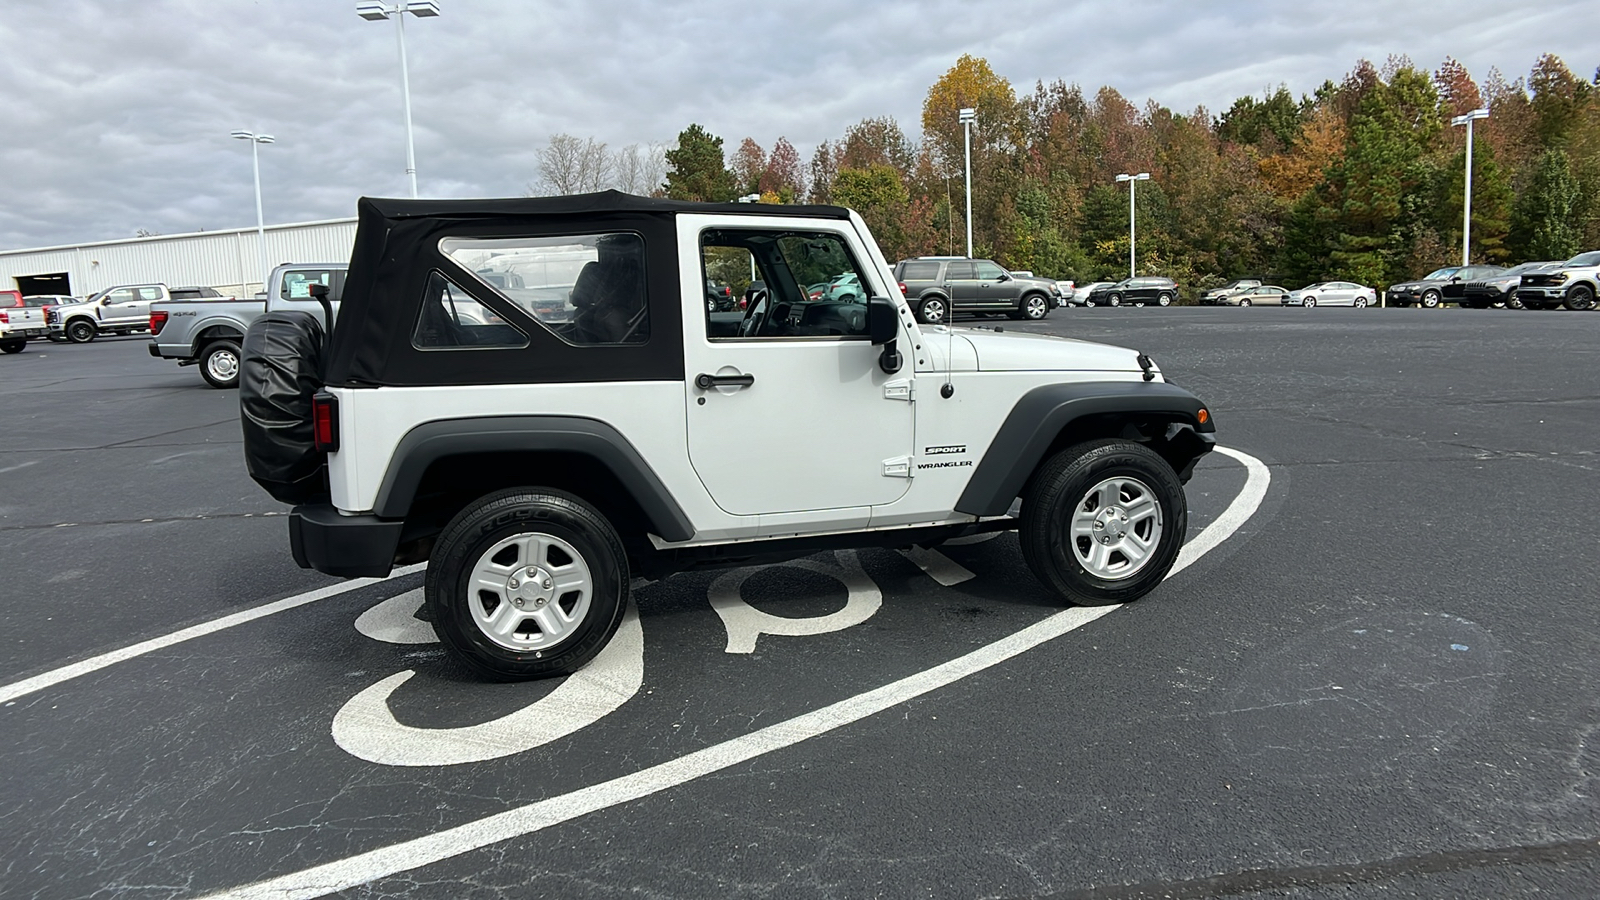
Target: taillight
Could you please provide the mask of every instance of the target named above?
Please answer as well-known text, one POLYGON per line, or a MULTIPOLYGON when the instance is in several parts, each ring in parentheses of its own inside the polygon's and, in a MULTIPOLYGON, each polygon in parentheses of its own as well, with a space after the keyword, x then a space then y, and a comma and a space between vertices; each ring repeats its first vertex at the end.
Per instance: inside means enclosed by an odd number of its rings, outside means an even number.
POLYGON ((320 452, 333 452, 339 450, 338 409, 337 399, 331 394, 320 392, 313 396, 312 412, 315 447, 320 452))
POLYGON ((164 311, 155 311, 150 314, 149 327, 152 335, 156 335, 160 333, 169 318, 169 313, 164 311))
POLYGON ((899 282, 898 287, 902 294, 905 294, 907 289, 905 282, 899 282))
POLYGON ((9 315, 4 311, 0 309, 0 324, 10 324, 9 315))

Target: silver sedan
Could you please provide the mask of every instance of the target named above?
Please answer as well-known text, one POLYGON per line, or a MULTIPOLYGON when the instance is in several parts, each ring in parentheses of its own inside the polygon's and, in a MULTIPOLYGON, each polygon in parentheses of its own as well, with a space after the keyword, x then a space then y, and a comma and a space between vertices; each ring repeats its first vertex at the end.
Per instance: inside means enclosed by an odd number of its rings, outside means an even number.
POLYGON ((1348 282, 1332 281, 1309 285, 1299 290, 1289 292, 1281 301, 1282 305, 1296 305, 1308 308, 1319 306, 1349 306, 1361 308, 1376 304, 1377 300, 1375 289, 1348 282))

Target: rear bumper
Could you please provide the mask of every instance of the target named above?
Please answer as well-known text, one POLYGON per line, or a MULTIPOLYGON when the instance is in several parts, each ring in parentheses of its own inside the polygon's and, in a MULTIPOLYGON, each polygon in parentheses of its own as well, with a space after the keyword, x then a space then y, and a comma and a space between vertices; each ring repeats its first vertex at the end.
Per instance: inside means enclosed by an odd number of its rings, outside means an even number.
POLYGON ((338 577, 384 577, 391 573, 404 522, 385 520, 370 515, 342 516, 331 504, 303 504, 294 508, 289 517, 290 544, 294 560, 300 566, 338 577))

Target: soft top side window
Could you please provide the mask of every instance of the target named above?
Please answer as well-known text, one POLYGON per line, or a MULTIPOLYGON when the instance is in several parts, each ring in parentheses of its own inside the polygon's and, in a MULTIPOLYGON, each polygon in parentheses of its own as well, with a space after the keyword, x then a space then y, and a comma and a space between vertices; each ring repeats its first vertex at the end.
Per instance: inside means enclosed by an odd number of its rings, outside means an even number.
POLYGON ((413 346, 421 350, 450 350, 484 348, 518 348, 527 346, 528 340, 525 334, 483 305, 459 286, 436 270, 429 275, 412 339, 413 346))
POLYGON ((440 241, 440 251, 478 280, 482 286, 509 301, 567 343, 580 346, 639 344, 649 341, 649 317, 643 237, 633 232, 484 239, 447 237, 440 241))

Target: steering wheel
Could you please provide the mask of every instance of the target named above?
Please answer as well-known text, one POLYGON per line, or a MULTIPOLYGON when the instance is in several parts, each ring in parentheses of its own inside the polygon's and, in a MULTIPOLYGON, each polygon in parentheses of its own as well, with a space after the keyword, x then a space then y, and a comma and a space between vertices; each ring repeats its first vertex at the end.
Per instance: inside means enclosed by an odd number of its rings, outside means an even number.
POLYGON ((768 301, 768 292, 764 290, 758 290, 749 298, 739 330, 739 335, 748 337, 757 335, 764 324, 767 316, 765 307, 768 301))

